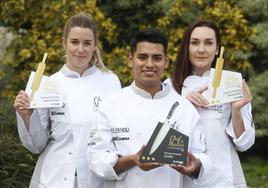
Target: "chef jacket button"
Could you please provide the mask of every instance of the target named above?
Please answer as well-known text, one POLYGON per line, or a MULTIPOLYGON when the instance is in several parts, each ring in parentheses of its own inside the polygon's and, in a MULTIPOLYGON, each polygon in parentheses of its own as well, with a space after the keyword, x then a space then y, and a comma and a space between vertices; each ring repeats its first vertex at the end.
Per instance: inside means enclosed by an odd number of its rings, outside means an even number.
POLYGON ((69 156, 70 155, 73 153, 69 152, 69 156))
POLYGON ((67 181, 67 178, 65 176, 64 180, 67 181))

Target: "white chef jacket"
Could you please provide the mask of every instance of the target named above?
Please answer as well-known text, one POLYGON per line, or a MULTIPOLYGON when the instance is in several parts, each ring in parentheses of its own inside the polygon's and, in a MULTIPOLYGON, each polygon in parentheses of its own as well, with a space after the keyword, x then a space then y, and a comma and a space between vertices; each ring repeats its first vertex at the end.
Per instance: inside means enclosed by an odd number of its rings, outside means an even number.
MULTIPOLYGON (((213 173, 208 177, 206 181, 200 182, 196 184, 187 181, 187 187, 210 188, 245 188, 247 187, 239 158, 236 150, 240 151, 244 151, 250 148, 254 144, 255 138, 255 128, 252 119, 251 108, 251 104, 245 105, 241 110, 245 131, 238 139, 236 136, 233 127, 231 113, 231 102, 226 104, 212 106, 206 109, 197 107, 197 109, 200 114, 202 120, 205 127, 206 135, 207 154, 208 154, 213 165, 212 169, 213 173)), ((182 95, 186 97, 190 92, 207 85, 209 76, 209 71, 200 76, 192 75, 186 78, 183 84, 182 95)))
POLYGON ((125 88, 111 95, 103 101, 98 113, 97 128, 92 133, 89 145, 91 146, 88 151, 90 160, 90 165, 93 171, 99 176, 105 178, 104 188, 108 187, 121 188, 150 188, 148 187, 158 188, 162 187, 169 188, 174 187, 178 188, 182 187, 182 175, 178 172, 167 165, 148 171, 143 171, 137 166, 117 175, 113 168, 117 161, 119 156, 125 156, 134 154, 140 150, 143 145, 146 145, 158 122, 164 122, 173 104, 178 101, 179 105, 174 112, 170 121, 173 127, 184 134, 189 136, 189 151, 201 160, 202 164, 202 168, 197 181, 201 180, 209 174, 211 165, 209 159, 205 153, 203 153, 206 149, 204 143, 205 137, 201 134, 203 125, 200 122, 199 114, 191 103, 176 93, 171 90, 169 86, 162 85, 162 90, 155 94, 154 98, 147 92, 136 87, 133 81, 132 85, 125 88))
POLYGON ((27 149, 34 153, 41 153, 37 162, 30 184, 30 188, 74 188, 75 178, 79 188, 97 188, 102 186, 102 181, 91 172, 86 157, 86 152, 88 145, 88 140, 93 122, 96 122, 96 109, 104 96, 116 90, 121 88, 119 80, 116 75, 110 72, 106 73, 101 72, 94 64, 90 69, 85 71, 82 77, 77 73, 70 70, 64 65, 60 71, 51 76, 52 79, 57 79, 60 83, 63 96, 64 107, 60 108, 51 108, 35 109, 31 117, 30 122, 29 131, 27 130, 23 121, 19 114, 17 113, 18 132, 22 143, 27 149))

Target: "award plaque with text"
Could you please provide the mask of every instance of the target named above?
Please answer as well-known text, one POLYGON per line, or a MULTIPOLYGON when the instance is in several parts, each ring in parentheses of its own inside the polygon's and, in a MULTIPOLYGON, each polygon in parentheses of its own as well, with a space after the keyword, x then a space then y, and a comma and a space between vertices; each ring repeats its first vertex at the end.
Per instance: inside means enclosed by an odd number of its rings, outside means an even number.
POLYGON ((242 77, 241 73, 223 70, 224 61, 223 56, 224 51, 224 47, 221 47, 220 54, 221 55, 217 58, 216 65, 215 69, 212 68, 210 71, 210 75, 208 83, 208 90, 203 93, 204 97, 208 100, 209 104, 209 106, 227 103, 243 99, 244 97, 242 87, 242 77))
POLYGON ((31 72, 30 76, 27 83, 25 91, 28 94, 30 102, 30 108, 41 108, 58 107, 62 107, 63 105, 62 98, 60 94, 59 85, 58 81, 43 75, 45 70, 46 65, 45 62, 48 55, 46 52, 43 57, 43 58, 42 62, 38 63, 38 64, 36 72, 31 72))
POLYGON ((184 165, 187 163, 188 145, 189 141, 189 137, 176 130, 171 127, 169 123, 169 119, 171 118, 173 112, 178 105, 180 103, 176 102, 172 107, 169 113, 167 118, 164 123, 158 122, 158 123, 153 133, 148 142, 140 159, 141 163, 150 163, 155 162, 163 164, 173 164, 184 165))
POLYGON ((42 76, 38 89, 33 93, 32 87, 35 75, 35 72, 31 72, 25 91, 29 96, 32 96, 30 102, 30 108, 44 108, 57 107, 61 107, 63 106, 62 97, 60 93, 60 84, 55 80, 43 75, 42 76))
POLYGON ((213 85, 213 78, 215 73, 215 69, 211 69, 210 71, 210 75, 208 83, 208 89, 207 91, 203 93, 204 97, 208 100, 210 106, 214 105, 227 103, 232 102, 243 99, 244 97, 242 87, 242 77, 241 73, 230 71, 222 70, 220 82, 219 80, 219 87, 218 87, 216 92, 214 92, 215 89, 213 85))

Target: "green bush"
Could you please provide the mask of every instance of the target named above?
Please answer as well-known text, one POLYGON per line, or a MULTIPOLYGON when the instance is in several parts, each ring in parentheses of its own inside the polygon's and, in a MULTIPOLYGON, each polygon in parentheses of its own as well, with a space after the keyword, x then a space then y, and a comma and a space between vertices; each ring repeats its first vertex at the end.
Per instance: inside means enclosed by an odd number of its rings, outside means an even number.
POLYGON ((249 187, 252 188, 268 188, 268 161, 261 158, 261 157, 253 156, 255 157, 251 157, 244 161, 242 163, 245 176, 246 179, 249 187))
POLYGON ((7 188, 26 188, 29 186, 30 178, 31 178, 35 162, 35 157, 22 146, 18 138, 14 109, 10 103, 3 99, 0 99, 1 106, 0 109, 0 162, 1 166, 0 171, 0 187, 7 188))
POLYGON ((252 104, 253 106, 253 113, 254 121, 256 128, 256 134, 258 137, 268 135, 268 128, 267 126, 268 122, 268 118, 267 114, 268 112, 268 108, 267 104, 268 98, 267 91, 268 93, 268 71, 265 71, 265 72, 254 77, 250 80, 249 85, 250 86, 253 98, 252 104))

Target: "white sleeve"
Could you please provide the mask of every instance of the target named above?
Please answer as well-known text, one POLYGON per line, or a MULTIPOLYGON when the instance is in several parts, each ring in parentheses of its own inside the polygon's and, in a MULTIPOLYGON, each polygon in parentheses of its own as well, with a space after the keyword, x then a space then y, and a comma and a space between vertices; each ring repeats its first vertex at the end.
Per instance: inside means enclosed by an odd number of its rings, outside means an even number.
POLYGON ((251 147, 254 144, 255 140, 255 128, 252 117, 251 110, 252 108, 250 103, 246 105, 240 110, 242 117, 245 129, 245 130, 239 138, 236 137, 235 133, 233 128, 232 119, 230 121, 226 129, 227 134, 232 138, 234 144, 236 149, 239 151, 245 151, 251 147))
POLYGON ((110 85, 110 92, 113 92, 118 90, 121 89, 121 84, 119 78, 117 77, 118 76, 113 73, 112 82, 110 85))
POLYGON ((127 173, 128 172, 125 172, 118 174, 114 171, 114 166, 118 160, 120 154, 116 149, 116 147, 112 139, 111 128, 110 130, 109 122, 105 114, 101 112, 97 112, 97 126, 91 133, 90 139, 89 141, 88 154, 89 164, 91 169, 95 174, 108 180, 119 180, 125 177, 127 173))
POLYGON ((45 147, 47 145, 49 133, 49 119, 48 110, 46 109, 35 109, 30 118, 29 129, 28 131, 23 120, 17 111, 16 114, 17 124, 19 136, 22 143, 27 149, 33 153, 37 154, 41 152, 45 147))
POLYGON ((201 121, 199 117, 198 119, 193 130, 192 136, 191 138, 190 152, 192 152, 194 156, 200 160, 202 164, 200 172, 198 178, 195 180, 194 181, 200 182, 205 181, 212 171, 212 164, 210 159, 206 153, 207 150, 206 145, 206 137, 204 133, 205 133, 204 126, 201 121))

